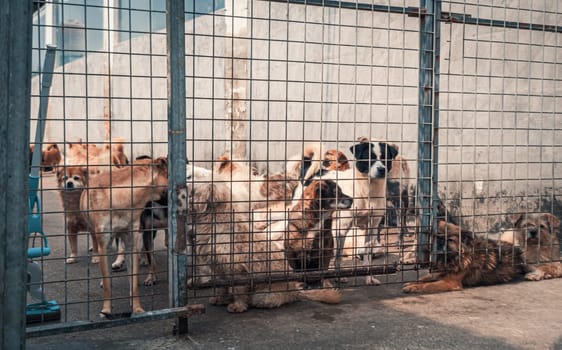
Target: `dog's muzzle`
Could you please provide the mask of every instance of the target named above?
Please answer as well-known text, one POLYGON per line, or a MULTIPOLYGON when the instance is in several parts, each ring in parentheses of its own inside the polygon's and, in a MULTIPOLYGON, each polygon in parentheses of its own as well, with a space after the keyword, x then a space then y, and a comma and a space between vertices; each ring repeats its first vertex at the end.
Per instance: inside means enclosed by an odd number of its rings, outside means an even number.
POLYGON ((384 178, 386 175, 386 167, 380 160, 376 160, 372 165, 371 164, 369 176, 375 179, 380 178, 384 178))
POLYGON ((536 228, 528 228, 527 231, 527 237, 530 239, 536 239, 538 236, 538 229, 536 228))
POLYGON ((65 188, 68 189, 74 189, 76 188, 73 182, 71 181, 69 181, 65 183, 65 188))
POLYGON ((350 209, 353 203, 353 199, 350 197, 348 198, 344 198, 339 200, 338 203, 338 208, 341 209, 350 209))

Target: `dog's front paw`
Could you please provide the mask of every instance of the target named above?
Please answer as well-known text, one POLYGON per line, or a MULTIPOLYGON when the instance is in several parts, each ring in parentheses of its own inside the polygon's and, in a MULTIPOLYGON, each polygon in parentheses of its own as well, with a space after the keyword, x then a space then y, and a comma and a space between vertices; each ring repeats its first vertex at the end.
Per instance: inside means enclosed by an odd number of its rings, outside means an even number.
POLYGON ((366 276, 366 285, 368 285, 377 286, 381 284, 381 283, 378 279, 373 276, 366 276))
POLYGON ((152 285, 156 284, 156 280, 157 280, 155 275, 151 274, 149 274, 146 278, 144 282, 144 285, 147 286, 154 286, 152 285))
POLYGON ((248 310, 248 305, 245 303, 237 302, 232 302, 234 303, 230 303, 227 308, 227 311, 231 313, 242 313, 248 310))
POLYGON ((92 256, 91 261, 92 264, 98 264, 100 261, 100 257, 98 256, 92 256))
POLYGON ((422 286, 418 283, 415 282, 405 283, 402 289, 402 292, 407 293, 418 293, 422 291, 421 287, 422 286))
POLYGON ((410 252, 405 252, 400 262, 402 264, 416 264, 417 262, 417 253, 413 251, 408 251, 410 252))
POLYGON ((66 260, 66 264, 73 264, 77 262, 76 256, 75 254, 71 254, 66 260))
POLYGON ((102 318, 110 318, 111 316, 111 310, 107 308, 103 308, 100 312, 99 317, 102 318))
POLYGON ((138 314, 143 313, 146 311, 140 306, 138 306, 133 308, 133 314, 138 314))
POLYGON ((113 272, 115 272, 126 271, 125 260, 118 260, 114 262, 111 267, 113 272))
POLYGON ((544 273, 538 270, 537 270, 530 272, 525 275, 525 279, 531 281, 538 281, 544 279, 545 277, 544 273))

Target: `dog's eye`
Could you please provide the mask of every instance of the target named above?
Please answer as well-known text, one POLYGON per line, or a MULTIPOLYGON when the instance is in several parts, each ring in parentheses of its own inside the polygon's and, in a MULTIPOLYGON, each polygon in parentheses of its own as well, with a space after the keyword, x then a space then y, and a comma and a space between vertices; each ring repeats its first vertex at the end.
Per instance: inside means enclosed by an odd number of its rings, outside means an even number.
POLYGON ((72 178, 76 181, 79 181, 80 180, 79 176, 75 176, 72 178))
POLYGON ((64 177, 63 175, 63 179, 65 182, 68 178, 69 177, 65 175, 64 177))

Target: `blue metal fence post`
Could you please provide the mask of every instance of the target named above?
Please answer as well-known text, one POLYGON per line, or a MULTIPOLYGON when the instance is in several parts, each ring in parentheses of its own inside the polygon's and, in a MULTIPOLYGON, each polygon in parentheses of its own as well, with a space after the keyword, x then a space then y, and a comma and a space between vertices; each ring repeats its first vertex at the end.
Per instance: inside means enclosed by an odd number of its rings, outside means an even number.
POLYGON ((32 1, 9 0, 0 3, 0 53, 0 92, 0 149, 11 151, 2 153, 0 171, 3 180, 0 184, 0 306, 0 349, 25 349, 26 264, 28 204, 27 200, 29 163, 28 164, 30 120, 31 66, 32 26, 32 1))
MULTIPOLYGON (((178 222, 175 210, 177 199, 176 189, 185 186, 186 182, 186 123, 185 46, 185 6, 184 1, 166 0, 167 15, 167 68, 168 90, 168 146, 169 168, 169 239, 168 246, 174 248, 170 249, 169 260, 169 296, 171 307, 181 307, 187 304, 187 288, 186 283, 187 279, 186 266, 188 256, 181 249, 182 244, 176 244, 178 229, 185 231, 183 227, 178 227, 183 224, 178 222)), ((176 319, 176 332, 181 333, 187 333, 187 317, 179 316, 176 319)))
POLYGON ((420 0, 420 51, 419 74, 419 114, 418 147, 418 164, 417 185, 418 203, 420 210, 420 233, 418 243, 418 261, 422 264, 429 263, 429 234, 437 223, 431 219, 436 217, 438 198, 437 194, 438 176, 438 139, 439 117, 439 73, 441 0, 420 0))

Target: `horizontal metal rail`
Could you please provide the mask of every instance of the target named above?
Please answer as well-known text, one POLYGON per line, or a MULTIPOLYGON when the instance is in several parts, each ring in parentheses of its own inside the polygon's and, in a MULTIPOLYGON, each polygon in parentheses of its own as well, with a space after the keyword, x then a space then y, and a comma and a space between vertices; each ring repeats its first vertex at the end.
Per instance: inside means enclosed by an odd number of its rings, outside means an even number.
POLYGON ((30 327, 26 328, 26 337, 32 337, 49 336, 59 334, 97 329, 101 329, 132 324, 137 323, 168 319, 178 317, 187 317, 205 312, 205 307, 201 304, 195 304, 182 307, 163 309, 154 311, 150 311, 137 315, 132 315, 129 313, 113 315, 116 319, 109 319, 98 321, 76 321, 30 327))
MULTIPOLYGON (((357 10, 403 14, 413 17, 418 17, 421 15, 425 15, 425 11, 417 7, 406 7, 382 5, 345 1, 321 0, 267 0, 271 2, 276 2, 326 7, 357 10)), ((486 26, 504 28, 518 29, 551 32, 562 33, 562 26, 550 25, 512 21, 499 20, 480 18, 475 18, 468 14, 446 12, 442 12, 440 16, 439 20, 443 22, 486 26)))
POLYGON ((310 280, 315 280, 323 278, 354 277, 373 275, 380 275, 396 273, 398 270, 395 265, 383 265, 385 266, 363 267, 356 267, 348 268, 344 267, 340 270, 300 272, 292 272, 273 274, 260 274, 260 277, 237 278, 216 280, 209 282, 194 284, 190 289, 199 289, 211 287, 222 287, 238 285, 247 285, 264 284, 277 282, 298 281, 302 282, 310 280))

